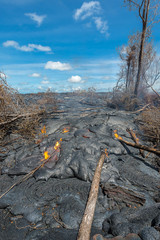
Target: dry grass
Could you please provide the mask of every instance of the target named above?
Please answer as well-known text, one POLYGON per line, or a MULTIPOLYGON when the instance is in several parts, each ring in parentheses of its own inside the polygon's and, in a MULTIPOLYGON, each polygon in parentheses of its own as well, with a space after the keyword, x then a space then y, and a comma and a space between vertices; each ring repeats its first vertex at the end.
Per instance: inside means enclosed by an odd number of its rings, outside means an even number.
POLYGON ((159 148, 160 146, 160 107, 150 106, 152 107, 149 107, 143 111, 142 112, 139 116, 137 120, 137 121, 139 125, 143 135, 145 139, 146 139, 154 145, 159 148))
MULTIPOLYGON (((17 91, 12 88, 8 86, 5 75, 4 74, 0 72, 0 138, 1 144, 7 134, 8 135, 14 133, 18 134, 24 138, 31 139, 35 137, 37 130, 39 127, 39 123, 42 117, 45 112, 45 108, 47 104, 51 103, 50 100, 50 94, 48 93, 44 94, 43 104, 41 106, 38 102, 34 104, 26 104, 23 98, 17 91)), ((54 101, 54 105, 55 107, 55 103, 54 101)))
POLYGON ((41 109, 45 110, 46 111, 56 111, 58 107, 57 108, 57 104, 56 93, 53 92, 49 90, 46 92, 36 94, 41 97, 40 98, 37 102, 41 109))
POLYGON ((111 98, 107 100, 107 105, 112 108, 114 108, 118 110, 122 110, 131 111, 135 110, 140 104, 140 101, 129 93, 125 92, 126 91, 122 91, 118 90, 120 91, 114 91, 111 98))

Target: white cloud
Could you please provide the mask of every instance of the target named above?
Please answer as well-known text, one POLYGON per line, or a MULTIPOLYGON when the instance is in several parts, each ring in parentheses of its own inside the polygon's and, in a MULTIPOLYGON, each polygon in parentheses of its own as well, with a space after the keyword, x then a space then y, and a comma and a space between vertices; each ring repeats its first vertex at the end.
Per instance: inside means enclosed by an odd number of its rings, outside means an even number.
MULTIPOLYGON (((80 8, 78 9, 76 9, 74 16, 73 16, 75 20, 85 20, 86 18, 90 18, 90 22, 91 21, 96 25, 97 30, 101 33, 106 35, 107 38, 109 36, 108 29, 108 24, 106 20, 103 20, 101 16, 100 16, 102 11, 101 11, 102 9, 99 1, 91 1, 89 2, 84 2, 80 8)), ((87 27, 91 27, 91 22, 87 23, 86 25, 87 27)))
POLYGON ((112 78, 109 76, 102 76, 99 78, 106 80, 110 80, 112 78))
POLYGON ((49 84, 49 81, 45 80, 41 81, 41 84, 49 84))
POLYGON ((13 47, 17 49, 20 47, 18 43, 15 41, 9 41, 9 40, 3 43, 4 48, 5 47, 13 47))
POLYGON ((95 23, 95 24, 98 31, 100 31, 100 33, 105 34, 105 32, 108 36, 108 25, 107 21, 103 21, 101 17, 95 17, 93 18, 95 23))
POLYGON ((44 81, 47 81, 48 79, 47 75, 46 77, 45 75, 43 78, 44 81))
POLYGON ((40 50, 38 51, 50 52, 51 50, 51 48, 47 46, 45 46, 34 44, 29 44, 27 45, 33 49, 40 50))
POLYGON ((2 79, 6 79, 8 76, 2 72, 0 72, 0 78, 2 79))
POLYGON ((76 75, 77 76, 73 76, 67 80, 70 82, 75 83, 83 83, 84 82, 80 76, 76 75))
POLYGON ((92 1, 88 2, 84 2, 81 7, 82 8, 76 9, 76 11, 74 15, 74 19, 76 20, 80 19, 82 20, 86 19, 86 18, 91 16, 100 12, 101 8, 100 3, 97 1, 92 1))
POLYGON ((58 70, 62 71, 67 70, 71 70, 71 65, 67 63, 62 63, 58 61, 59 62, 56 62, 48 61, 45 66, 45 69, 58 70))
POLYGON ((79 86, 78 87, 74 87, 73 86, 72 91, 78 91, 83 89, 79 86))
POLYGON ((33 74, 29 76, 33 77, 37 78, 40 77, 40 74, 38 73, 33 73, 33 74))
POLYGON ((44 88, 40 85, 39 87, 38 85, 38 89, 41 90, 44 88))
POLYGON ((31 18, 31 20, 35 21, 36 22, 38 26, 40 26, 46 17, 46 15, 38 15, 35 13, 26 13, 25 15, 31 18))
POLYGON ((18 42, 14 41, 11 41, 9 40, 3 43, 4 48, 5 47, 12 47, 18 50, 26 52, 31 52, 36 50, 46 52, 50 52, 51 50, 51 48, 47 46, 38 45, 36 44, 32 44, 24 45, 20 46, 18 42))

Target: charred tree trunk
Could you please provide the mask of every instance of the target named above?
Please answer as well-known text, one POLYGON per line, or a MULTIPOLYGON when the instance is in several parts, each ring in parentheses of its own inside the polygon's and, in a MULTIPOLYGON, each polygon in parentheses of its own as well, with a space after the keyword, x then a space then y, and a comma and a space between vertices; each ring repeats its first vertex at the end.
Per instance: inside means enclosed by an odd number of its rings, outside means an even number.
POLYGON ((141 6, 139 8, 139 16, 141 17, 142 21, 142 26, 143 24, 142 29, 141 40, 140 47, 138 63, 138 69, 136 82, 135 85, 134 94, 137 98, 138 92, 138 91, 141 79, 142 71, 143 58, 144 50, 144 46, 146 35, 148 19, 149 9, 150 4, 150 0, 145 0, 145 2, 143 1, 142 2, 141 6), (143 13, 143 15, 141 15, 141 10, 143 3, 144 2, 143 13))

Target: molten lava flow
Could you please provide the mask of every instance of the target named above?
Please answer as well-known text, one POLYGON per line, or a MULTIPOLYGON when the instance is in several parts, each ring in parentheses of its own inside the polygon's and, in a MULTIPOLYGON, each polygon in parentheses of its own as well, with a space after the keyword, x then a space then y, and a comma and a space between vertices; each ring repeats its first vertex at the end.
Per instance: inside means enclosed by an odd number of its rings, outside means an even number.
POLYGON ((62 133, 66 133, 69 132, 70 129, 71 128, 67 127, 63 129, 62 132, 62 133))
POLYGON ((119 139, 117 140, 122 140, 122 136, 121 138, 117 133, 117 130, 114 130, 114 134, 115 138, 119 139))
POLYGON ((48 153, 48 151, 46 151, 45 150, 44 155, 45 160, 47 160, 50 156, 48 153))
POLYGON ((110 157, 108 155, 107 149, 105 149, 105 150, 106 157, 110 157))
POLYGON ((41 133, 44 134, 46 134, 46 127, 44 125, 42 129, 41 128, 41 133))

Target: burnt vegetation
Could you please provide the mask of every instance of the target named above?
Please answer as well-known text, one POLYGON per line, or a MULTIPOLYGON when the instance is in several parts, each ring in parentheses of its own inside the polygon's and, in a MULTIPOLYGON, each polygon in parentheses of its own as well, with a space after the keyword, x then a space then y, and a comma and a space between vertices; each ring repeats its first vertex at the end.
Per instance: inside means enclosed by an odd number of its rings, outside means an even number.
POLYGON ((33 140, 35 137, 39 128, 42 118, 45 118, 49 111, 56 111, 57 108, 56 103, 55 94, 49 91, 43 93, 39 93, 33 98, 31 95, 36 95, 34 94, 29 94, 29 96, 26 95, 25 97, 17 91, 9 86, 7 83, 5 74, 1 72, 0 75, 0 140, 1 144, 2 144, 6 136, 11 136, 9 135, 14 134, 16 138, 21 138, 29 140, 33 140), (35 98, 39 99, 36 101, 33 100, 35 98))

